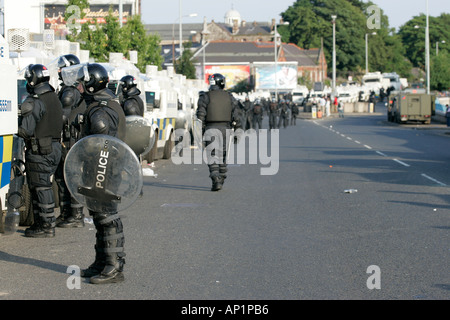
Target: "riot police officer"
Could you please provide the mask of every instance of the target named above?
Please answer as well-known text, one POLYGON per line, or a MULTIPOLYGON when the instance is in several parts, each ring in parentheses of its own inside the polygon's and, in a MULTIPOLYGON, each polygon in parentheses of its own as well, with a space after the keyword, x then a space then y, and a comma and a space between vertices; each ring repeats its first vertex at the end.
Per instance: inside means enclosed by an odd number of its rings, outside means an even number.
MULTIPOLYGON (((83 118, 83 136, 88 136, 94 134, 98 134, 109 135, 123 140, 125 137, 125 115, 114 93, 106 87, 109 81, 108 73, 105 68, 99 64, 94 63, 85 65, 80 73, 78 88, 82 93, 87 105, 87 109, 83 118)), ((111 202, 109 209, 102 212, 95 212, 89 209, 89 214, 93 217, 93 221, 96 229, 95 260, 88 268, 81 271, 81 276, 90 278, 90 282, 96 284, 124 281, 123 268, 125 261, 123 224, 117 212, 115 204, 111 202)))
POLYGON ((289 110, 287 104, 286 105, 286 100, 282 99, 280 100, 279 113, 280 111, 279 116, 278 128, 281 128, 282 125, 285 129, 286 128, 288 124, 288 120, 289 114, 288 115, 289 110))
POLYGON ((258 127, 258 129, 262 129, 262 123, 264 108, 263 109, 263 104, 260 99, 256 99, 254 104, 253 106, 252 115, 252 119, 253 123, 252 124, 254 129, 256 130, 257 125, 258 127))
POLYGON ((291 101, 290 103, 291 119, 291 125, 296 125, 296 120, 299 113, 299 109, 297 103, 291 101))
POLYGON ((144 103, 140 97, 141 91, 137 87, 137 83, 135 78, 131 75, 127 75, 122 77, 119 83, 123 97, 123 100, 121 104, 123 108, 124 112, 126 116, 135 115, 143 117, 144 115, 144 103))
MULTIPOLYGON (((55 174, 55 180, 58 186, 58 190, 60 209, 60 215, 57 219, 56 226, 64 228, 79 227, 84 227, 84 218, 83 207, 70 193, 65 182, 64 175, 64 163, 68 152, 73 145, 78 141, 81 136, 81 131, 72 124, 77 114, 83 113, 86 109, 86 104, 81 94, 75 86, 71 85, 67 85, 62 82, 61 87, 58 93, 59 100, 61 100, 63 117, 62 144, 62 153, 61 160, 55 174)), ((61 75, 61 69, 74 65, 80 64, 78 57, 72 54, 62 55, 58 60, 59 78, 63 82, 61 75)))
POLYGON ((252 129, 253 127, 253 103, 250 101, 248 96, 246 96, 243 104, 245 115, 245 121, 243 125, 243 129, 245 130, 252 129))
POLYGON ((277 119, 278 118, 279 106, 277 101, 274 97, 271 102, 269 106, 269 129, 274 129, 278 128, 278 124, 277 119))
POLYGON ((49 70, 42 64, 30 64, 25 70, 25 78, 29 95, 22 104, 20 111, 18 135, 24 139, 26 147, 25 158, 26 175, 31 194, 34 222, 25 232, 25 237, 54 237, 56 220, 54 212, 55 202, 51 179, 55 172, 61 157, 62 108, 54 89, 49 83, 50 77, 49 70))
POLYGON ((222 139, 222 150, 221 155, 218 149, 211 151, 211 159, 208 160, 208 164, 212 186, 211 191, 220 191, 227 176, 227 148, 228 144, 227 137, 227 130, 233 129, 240 129, 241 125, 238 110, 238 103, 231 93, 224 90, 226 78, 222 75, 217 73, 210 76, 209 81, 210 86, 209 91, 201 94, 198 101, 198 107, 196 113, 197 118, 202 121, 206 135, 210 134, 211 141, 206 136, 206 147, 216 139, 222 139), (220 132, 221 136, 214 136, 215 132, 220 132))

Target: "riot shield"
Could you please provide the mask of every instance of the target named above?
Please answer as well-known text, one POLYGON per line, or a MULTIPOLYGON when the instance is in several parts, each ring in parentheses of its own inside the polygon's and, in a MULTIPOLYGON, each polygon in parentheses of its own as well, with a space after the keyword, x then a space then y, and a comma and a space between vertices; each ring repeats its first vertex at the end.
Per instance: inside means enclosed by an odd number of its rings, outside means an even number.
POLYGON ((204 148, 203 147, 203 124, 201 120, 200 120, 196 117, 194 117, 193 122, 193 126, 192 130, 194 142, 194 146, 198 147, 200 149, 204 148))
POLYGON ((116 138, 105 135, 91 135, 80 140, 71 148, 67 155, 64 166, 64 174, 67 186, 70 192, 74 198, 90 210, 96 212, 107 212, 112 213, 124 210, 132 205, 139 195, 143 185, 142 169, 138 158, 133 150, 124 142, 116 138))
POLYGON ((142 156, 146 154, 150 151, 154 144, 156 139, 154 130, 150 121, 140 116, 132 115, 134 116, 126 116, 126 134, 124 142, 134 151, 137 156, 142 156))

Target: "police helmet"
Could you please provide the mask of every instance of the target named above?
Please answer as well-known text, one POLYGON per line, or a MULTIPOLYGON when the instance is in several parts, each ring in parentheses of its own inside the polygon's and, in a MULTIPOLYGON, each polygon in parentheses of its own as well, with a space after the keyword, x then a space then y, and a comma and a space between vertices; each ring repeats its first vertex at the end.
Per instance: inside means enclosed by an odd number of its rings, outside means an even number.
POLYGON ((136 80, 135 77, 134 77, 130 75, 125 75, 127 76, 122 77, 120 81, 120 84, 123 92, 125 93, 129 91, 133 88, 137 86, 136 80))
POLYGON ((225 87, 225 78, 222 74, 216 73, 212 75, 210 75, 209 79, 209 83, 212 87, 212 85, 217 85, 219 88, 224 89, 225 87))
POLYGON ((76 55, 72 54, 68 54, 61 56, 58 61, 58 67, 61 68, 68 67, 68 66, 80 64, 80 60, 79 59, 76 55))
POLYGON ((91 63, 93 64, 88 64, 81 68, 79 72, 78 80, 83 86, 85 93, 89 94, 93 94, 101 90, 106 88, 109 81, 108 71, 102 65, 95 63, 91 63))
POLYGON ((26 67, 24 76, 26 81, 28 85, 32 88, 41 83, 49 82, 50 78, 50 73, 49 71, 44 65, 40 64, 30 64, 30 65, 26 67))
POLYGON ((67 55, 60 56, 57 63, 58 65, 58 71, 59 79, 61 79, 62 81, 61 70, 63 68, 68 67, 72 65, 76 65, 80 64, 80 60, 79 59, 76 55, 72 54, 65 54, 67 55))

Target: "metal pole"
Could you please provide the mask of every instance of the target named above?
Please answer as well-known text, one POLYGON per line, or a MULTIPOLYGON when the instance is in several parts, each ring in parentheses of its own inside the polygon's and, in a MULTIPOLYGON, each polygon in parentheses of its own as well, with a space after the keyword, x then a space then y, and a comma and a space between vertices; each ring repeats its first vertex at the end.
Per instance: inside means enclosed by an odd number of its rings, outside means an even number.
POLYGON ((366 73, 367 75, 369 71, 367 70, 369 70, 368 65, 368 35, 366 32, 365 37, 365 41, 366 57, 366 73))
POLYGON ((336 20, 337 16, 335 15, 332 16, 333 30, 333 74, 332 85, 332 89, 333 97, 336 93, 336 43, 335 28, 336 20))
POLYGON ((180 56, 181 58, 183 50, 182 41, 182 0, 179 0, 179 42, 180 56))
POLYGON ((277 81, 278 83, 277 75, 278 67, 277 58, 277 23, 275 20, 274 33, 274 46, 275 64, 275 99, 279 100, 278 99, 278 90, 277 81))
POLYGON ((426 62, 427 82, 427 94, 430 94, 430 54, 429 35, 429 18, 428 3, 429 1, 427 0, 427 8, 426 27, 426 62))
POLYGON ((119 15, 120 27, 124 26, 123 25, 123 0, 119 0, 119 15))

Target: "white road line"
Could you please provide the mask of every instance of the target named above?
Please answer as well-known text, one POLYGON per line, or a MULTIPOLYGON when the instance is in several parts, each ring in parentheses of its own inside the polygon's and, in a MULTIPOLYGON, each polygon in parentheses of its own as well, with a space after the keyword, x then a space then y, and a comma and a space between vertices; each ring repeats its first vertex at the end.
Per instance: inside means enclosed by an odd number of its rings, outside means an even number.
POLYGON ((379 151, 377 151, 375 152, 382 156, 387 157, 387 155, 379 151))
POLYGON ((428 179, 442 186, 446 186, 447 185, 443 183, 425 174, 421 174, 423 177, 428 179))
POLYGON ((358 144, 361 144, 361 142, 357 141, 356 139, 354 142, 358 144))
POLYGON ((364 147, 366 147, 367 149, 371 149, 373 148, 367 145, 364 145, 364 147))
POLYGON ((410 167, 410 165, 397 159, 394 159, 392 160, 406 167, 410 167))
POLYGON ((347 137, 348 140, 354 140, 350 137, 347 137))

